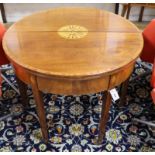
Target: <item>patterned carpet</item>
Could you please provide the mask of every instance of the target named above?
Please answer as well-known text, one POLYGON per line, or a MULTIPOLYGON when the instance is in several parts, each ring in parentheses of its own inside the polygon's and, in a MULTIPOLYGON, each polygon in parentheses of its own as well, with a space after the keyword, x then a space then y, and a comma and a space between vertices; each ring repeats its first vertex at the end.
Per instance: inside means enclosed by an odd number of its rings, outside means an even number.
MULTIPOLYGON (((98 126, 102 102, 100 98, 101 93, 78 96, 63 96, 51 94, 44 94, 44 100, 49 131, 49 143, 45 144, 41 139, 40 127, 38 122, 38 118, 36 114, 35 105, 32 94, 31 89, 28 90, 30 107, 26 110, 24 110, 20 102, 19 97, 8 85, 6 82, 3 82, 3 96, 0 100, 0 115, 4 116, 8 113, 12 113, 12 116, 0 122, 0 151, 60 151, 70 151, 74 152, 79 151, 91 152, 102 151, 128 151, 132 152, 139 151, 155 151, 155 129, 142 124, 131 121, 134 118, 140 118, 144 120, 155 120, 155 110, 150 95, 150 75, 148 75, 131 82, 128 87, 128 99, 126 105, 120 109, 116 103, 112 103, 109 120, 107 124, 106 133, 106 137, 103 141, 102 145, 94 145, 94 139, 97 135, 98 131, 98 126)), ((146 69, 136 64, 136 68, 132 76, 133 77, 141 73, 146 69)), ((12 82, 16 83, 14 75, 12 70, 5 73, 12 82)))

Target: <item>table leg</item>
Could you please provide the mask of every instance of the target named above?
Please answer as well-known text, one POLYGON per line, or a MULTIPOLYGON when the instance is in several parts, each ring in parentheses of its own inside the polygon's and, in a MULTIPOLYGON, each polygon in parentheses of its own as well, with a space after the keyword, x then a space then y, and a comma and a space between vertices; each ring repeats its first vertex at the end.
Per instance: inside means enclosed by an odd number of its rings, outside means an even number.
POLYGON ((129 3, 128 6, 126 18, 129 19, 129 18, 131 7, 129 3))
POLYGON ((124 5, 122 11, 121 16, 124 17, 128 7, 128 5, 124 5))
POLYGON ((129 82, 130 76, 126 81, 121 84, 121 89, 120 92, 121 90, 120 95, 119 107, 121 107, 126 103, 127 89, 129 82))
POLYGON ((97 144, 101 144, 104 137, 105 137, 106 125, 106 124, 108 120, 109 112, 111 104, 111 96, 109 92, 110 91, 106 91, 104 95, 103 102, 102 106, 101 117, 99 125, 99 132, 98 137, 97 144))
POLYGON ((115 14, 118 14, 119 12, 119 3, 116 3, 115 6, 115 14))
POLYGON ((0 8, 2 17, 3 23, 7 23, 6 15, 4 5, 4 3, 0 3, 0 8))
POLYGON ((142 22, 143 15, 144 11, 144 6, 142 6, 140 10, 140 12, 138 22, 142 22))
POLYGON ((34 97, 37 108, 37 111, 38 115, 41 128, 43 139, 46 141, 44 142, 48 142, 48 130, 47 125, 45 112, 43 100, 42 94, 40 90, 38 88, 36 78, 35 76, 31 76, 31 84, 34 97))
POLYGON ((27 108, 29 103, 29 100, 27 94, 27 85, 23 82, 17 77, 16 78, 16 79, 18 86, 21 98, 21 102, 22 102, 24 108, 27 108))

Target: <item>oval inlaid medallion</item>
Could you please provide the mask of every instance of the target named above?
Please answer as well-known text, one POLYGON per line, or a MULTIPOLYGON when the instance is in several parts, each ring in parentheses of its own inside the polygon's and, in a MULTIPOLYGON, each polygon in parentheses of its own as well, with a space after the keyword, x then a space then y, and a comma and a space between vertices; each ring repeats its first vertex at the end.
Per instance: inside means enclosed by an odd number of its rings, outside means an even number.
POLYGON ((85 27, 77 25, 67 25, 62 27, 58 30, 58 34, 63 38, 68 39, 79 39, 85 37, 88 33, 88 31, 85 27))

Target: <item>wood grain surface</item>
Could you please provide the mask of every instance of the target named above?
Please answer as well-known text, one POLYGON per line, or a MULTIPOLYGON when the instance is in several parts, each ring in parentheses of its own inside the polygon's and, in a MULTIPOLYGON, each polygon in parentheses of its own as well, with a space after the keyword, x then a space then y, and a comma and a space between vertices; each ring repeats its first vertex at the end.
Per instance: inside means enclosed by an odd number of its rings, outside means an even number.
POLYGON ((3 46, 8 57, 19 65, 31 71, 41 74, 59 77, 70 78, 80 78, 98 75, 103 74, 110 74, 118 70, 136 59, 139 55, 143 46, 143 42, 141 34, 137 28, 133 24, 119 16, 115 15, 115 14, 93 8, 59 8, 40 12, 26 17, 13 25, 7 32, 4 37, 3 42, 3 46), (70 40, 63 38, 58 34, 58 30, 62 27, 68 25, 77 25, 85 27, 88 31, 88 34, 84 37, 80 39, 76 39, 70 40))

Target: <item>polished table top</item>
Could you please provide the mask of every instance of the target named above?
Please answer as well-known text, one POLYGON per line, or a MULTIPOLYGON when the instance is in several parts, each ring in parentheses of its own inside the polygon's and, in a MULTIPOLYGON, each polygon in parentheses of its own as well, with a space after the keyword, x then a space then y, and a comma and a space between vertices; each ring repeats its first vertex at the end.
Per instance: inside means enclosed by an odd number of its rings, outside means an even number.
POLYGON ((59 77, 77 79, 83 77, 88 77, 103 74, 110 74, 120 69, 124 66, 135 60, 140 54, 143 44, 143 40, 140 32, 135 25, 120 16, 114 14, 109 12, 93 8, 82 8, 58 8, 39 12, 24 18, 11 26, 5 35, 3 41, 3 45, 6 55, 13 61, 19 65, 31 71, 35 71, 36 73, 59 77))

